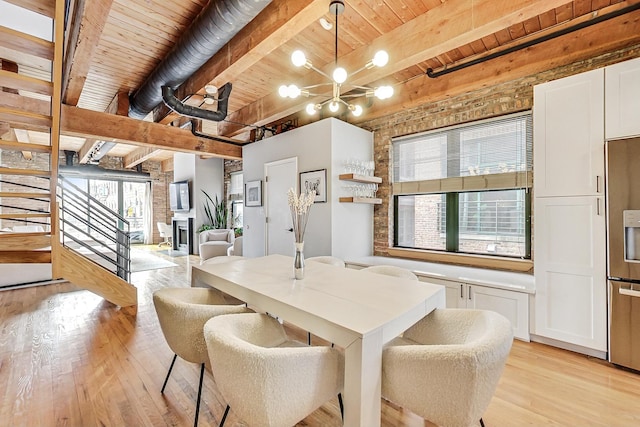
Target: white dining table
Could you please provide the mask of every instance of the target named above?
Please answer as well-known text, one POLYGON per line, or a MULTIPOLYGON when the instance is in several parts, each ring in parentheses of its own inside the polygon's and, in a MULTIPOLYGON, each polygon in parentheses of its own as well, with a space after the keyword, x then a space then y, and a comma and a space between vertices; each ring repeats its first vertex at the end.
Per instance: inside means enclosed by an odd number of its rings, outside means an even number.
POLYGON ((293 257, 270 255, 265 257, 236 260, 223 263, 192 266, 192 286, 208 285, 243 301, 256 310, 270 313, 345 349, 344 426, 378 427, 381 420, 381 374, 383 346, 433 310, 445 306, 445 291, 444 286, 393 277, 314 262, 306 262, 304 279, 296 280, 293 274, 293 257))

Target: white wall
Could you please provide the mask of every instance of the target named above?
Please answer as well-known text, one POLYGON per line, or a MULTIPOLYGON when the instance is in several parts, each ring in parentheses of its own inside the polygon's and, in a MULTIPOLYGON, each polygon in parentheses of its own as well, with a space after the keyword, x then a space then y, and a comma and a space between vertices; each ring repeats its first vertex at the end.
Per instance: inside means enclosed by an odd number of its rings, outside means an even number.
POLYGON ((202 159, 198 155, 187 153, 174 153, 174 182, 187 180, 191 182, 190 191, 191 191, 190 198, 191 208, 189 212, 177 212, 173 213, 174 217, 190 217, 194 218, 194 234, 192 237, 194 244, 194 253, 198 254, 198 237, 196 231, 203 223, 207 221, 204 211, 204 201, 206 198, 201 190, 205 191, 215 200, 216 194, 219 200, 223 200, 224 176, 224 169, 223 160, 218 158, 202 159))
MULTIPOLYGON (((327 168, 327 203, 317 203, 312 206, 305 236, 305 257, 332 254, 343 258, 371 255, 373 246, 373 207, 368 205, 338 204, 340 185, 337 176, 343 172, 343 161, 350 156, 365 159, 372 159, 373 137, 371 133, 336 119, 328 118, 243 147, 243 181, 264 180, 264 163, 295 157, 298 163, 298 173, 327 168)), ((263 194, 263 207, 244 207, 244 234, 243 251, 245 256, 253 257, 265 255, 265 215, 263 194)), ((282 209, 288 210, 288 206, 283 206, 282 209)), ((299 180, 294 185, 298 188, 299 180)))

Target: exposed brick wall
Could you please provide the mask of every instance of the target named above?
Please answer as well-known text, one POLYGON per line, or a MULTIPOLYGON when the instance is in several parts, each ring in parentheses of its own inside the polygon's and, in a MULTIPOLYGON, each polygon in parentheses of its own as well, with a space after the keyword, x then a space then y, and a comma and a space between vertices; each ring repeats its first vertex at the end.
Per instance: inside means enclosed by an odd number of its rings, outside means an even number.
POLYGON ((383 177, 383 183, 379 186, 378 197, 382 197, 383 203, 374 207, 374 255, 387 256, 387 250, 393 243, 393 208, 391 196, 392 162, 391 138, 426 131, 448 126, 531 109, 533 104, 533 86, 544 82, 561 78, 598 68, 640 56, 640 44, 593 58, 501 84, 465 93, 465 94, 434 102, 362 123, 360 126, 374 132, 374 157, 376 164, 376 175, 383 177))

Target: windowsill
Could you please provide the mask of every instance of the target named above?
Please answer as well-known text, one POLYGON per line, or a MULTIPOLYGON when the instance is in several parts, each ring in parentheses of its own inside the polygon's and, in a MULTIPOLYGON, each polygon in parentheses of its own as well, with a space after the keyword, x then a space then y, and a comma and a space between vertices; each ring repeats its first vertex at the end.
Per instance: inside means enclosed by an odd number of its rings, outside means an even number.
POLYGON ((533 260, 514 259, 503 257, 438 252, 434 251, 389 247, 387 252, 390 256, 424 261, 444 263, 484 268, 521 272, 531 272, 533 268, 533 260))

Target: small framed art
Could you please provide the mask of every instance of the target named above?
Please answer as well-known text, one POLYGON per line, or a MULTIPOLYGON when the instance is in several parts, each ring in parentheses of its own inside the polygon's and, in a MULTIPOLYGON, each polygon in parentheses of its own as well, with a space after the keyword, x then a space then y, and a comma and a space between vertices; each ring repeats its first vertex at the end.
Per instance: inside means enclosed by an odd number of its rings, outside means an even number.
POLYGON ((248 181, 245 185, 245 206, 249 207, 258 206, 262 206, 262 182, 260 179, 255 181, 248 181))
POLYGON ((300 173, 300 192, 312 191, 316 191, 315 203, 320 203, 328 201, 327 200, 326 169, 322 169, 318 170, 305 172, 300 173))

